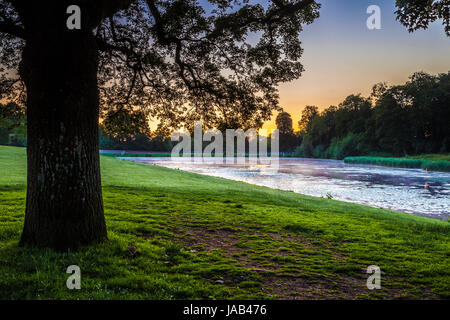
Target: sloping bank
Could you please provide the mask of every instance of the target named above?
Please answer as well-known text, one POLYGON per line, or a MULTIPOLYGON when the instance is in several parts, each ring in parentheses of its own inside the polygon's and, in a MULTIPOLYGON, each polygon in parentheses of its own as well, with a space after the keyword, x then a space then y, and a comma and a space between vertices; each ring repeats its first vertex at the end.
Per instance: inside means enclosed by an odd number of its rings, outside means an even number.
POLYGON ((450 172, 450 161, 440 160, 442 161, 435 161, 423 159, 397 158, 375 157, 346 157, 344 160, 345 163, 354 164, 361 164, 376 165, 392 167, 401 168, 421 169, 425 170, 450 172))
POLYGON ((26 196, 26 150, 0 146, 0 299, 274 299, 423 299, 450 298, 450 222, 417 216, 261 187, 239 182, 106 157, 101 160, 104 202, 109 238, 107 242, 87 247, 75 252, 62 253, 34 248, 20 248, 18 244, 23 224, 26 196), (82 276, 81 290, 67 290, 68 265, 79 265, 82 276), (381 290, 369 290, 366 285, 369 265, 378 265, 381 270, 381 290))

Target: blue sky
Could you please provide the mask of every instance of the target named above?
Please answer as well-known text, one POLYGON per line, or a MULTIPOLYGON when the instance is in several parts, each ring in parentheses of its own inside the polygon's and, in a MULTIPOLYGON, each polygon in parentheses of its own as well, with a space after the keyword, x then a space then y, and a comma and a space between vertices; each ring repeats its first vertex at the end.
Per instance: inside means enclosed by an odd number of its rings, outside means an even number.
MULTIPOLYGON (((311 25, 306 26, 300 36, 304 50, 302 62, 306 70, 300 79, 280 86, 280 101, 285 110, 292 114, 295 123, 299 120, 301 111, 307 105, 316 105, 322 109, 331 105, 336 105, 348 95, 354 93, 369 94, 373 85, 379 82, 386 81, 392 84, 398 84, 406 81, 409 75, 417 71, 425 71, 433 74, 450 71, 450 37, 446 37, 441 23, 434 23, 426 30, 421 30, 411 33, 395 19, 395 0, 318 0, 322 4, 321 17, 311 25), (370 30, 365 26, 369 15, 365 12, 370 5, 378 5, 381 9, 381 30, 370 30)), ((273 121, 264 127, 273 128, 273 121)))

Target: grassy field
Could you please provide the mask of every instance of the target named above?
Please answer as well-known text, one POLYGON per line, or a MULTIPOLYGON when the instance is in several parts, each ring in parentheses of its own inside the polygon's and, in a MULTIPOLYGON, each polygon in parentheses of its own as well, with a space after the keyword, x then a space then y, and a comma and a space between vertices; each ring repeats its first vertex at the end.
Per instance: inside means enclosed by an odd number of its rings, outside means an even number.
POLYGON ((404 298, 421 299, 450 298, 450 222, 442 221, 308 196, 143 164, 129 162, 102 156, 103 189, 109 240, 105 243, 81 249, 77 252, 58 253, 53 251, 18 247, 25 206, 26 162, 25 149, 0 146, 0 299, 251 299, 383 299, 404 298), (382 270, 381 290, 366 289, 366 267, 377 264, 382 270), (67 267, 74 264, 81 267, 82 289, 71 291, 66 288, 67 267))
MULTIPOLYGON (((171 157, 171 153, 147 153, 143 152, 137 153, 133 152, 125 153, 109 152, 111 153, 105 153, 101 154, 104 156, 115 157, 167 157, 171 157)), ((296 157, 292 154, 285 154, 281 153, 283 154, 279 154, 279 157, 284 158, 291 158, 296 157)), ((194 156, 194 154, 190 154, 184 153, 183 156, 194 156)), ((249 157, 248 153, 244 156, 249 157)), ((237 154, 234 154, 235 157, 237 157, 237 154)), ((215 157, 214 153, 212 157, 215 157)))
POLYGON ((112 152, 110 153, 103 153, 102 156, 115 157, 170 157, 171 155, 171 153, 143 153, 145 152, 137 153, 133 153, 135 152, 128 153, 124 152, 122 153, 112 152))
POLYGON ((450 156, 435 154, 437 155, 429 154, 430 155, 410 156, 402 158, 382 157, 373 157, 369 156, 361 157, 346 157, 344 160, 345 163, 377 165, 384 166, 402 168, 411 168, 429 170, 433 171, 437 171, 450 172, 450 156))

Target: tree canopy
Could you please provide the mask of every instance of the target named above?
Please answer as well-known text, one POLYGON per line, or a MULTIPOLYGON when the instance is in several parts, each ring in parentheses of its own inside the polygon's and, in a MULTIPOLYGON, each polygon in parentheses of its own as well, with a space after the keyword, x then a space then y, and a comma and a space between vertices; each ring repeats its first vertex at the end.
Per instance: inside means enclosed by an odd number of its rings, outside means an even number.
POLYGON ((442 20, 445 30, 446 35, 450 37, 450 0, 396 0, 396 5, 398 9, 396 12, 397 18, 401 23, 407 27, 410 32, 421 29, 427 29, 430 23, 434 22, 439 19, 442 20))
POLYGON ((301 133, 303 139, 302 146, 299 150, 302 156, 341 158, 348 156, 376 154, 406 155, 410 154, 450 152, 450 132, 448 124, 450 117, 450 72, 436 75, 432 75, 422 72, 417 72, 410 76, 409 81, 402 85, 389 86, 385 82, 374 85, 371 97, 367 98, 357 95, 350 95, 337 107, 332 106, 311 117, 313 108, 304 109, 302 118, 309 119, 305 128, 301 133))
MULTIPOLYGON (((320 5, 311 0, 289 2, 276 0, 267 5, 246 1, 214 0, 201 2, 190 0, 162 1, 145 0, 129 1, 110 0, 106 1, 74 1, 81 6, 83 27, 92 29, 100 51, 99 84, 103 118, 114 125, 107 126, 110 130, 131 131, 142 126, 142 118, 147 115, 160 119, 161 127, 178 127, 181 123, 188 124, 194 119, 202 119, 209 127, 261 127, 262 123, 270 118, 273 110, 279 110, 277 87, 279 83, 299 78, 303 70, 300 60, 302 52, 299 36, 303 24, 310 24, 318 17, 320 5), (128 123, 126 128, 120 126, 124 121, 128 123), (83 18, 89 14, 89 20, 83 18)), ((20 50, 29 33, 23 7, 42 6, 47 1, 2 1, 0 3, 1 64, 5 67, 2 77, 2 92, 15 87, 15 93, 20 92, 20 80, 11 76, 11 70, 17 70, 20 57, 20 50)))
MULTIPOLYGON (((69 2, 80 6, 82 15, 82 29, 94 33, 100 55, 100 64, 98 72, 101 103, 101 115, 109 132, 137 132, 147 125, 146 119, 150 116, 159 120, 160 130, 192 124, 193 120, 203 120, 207 127, 227 128, 240 127, 244 128, 259 127, 271 116, 273 111, 279 111, 277 85, 300 77, 304 69, 300 61, 302 50, 299 34, 302 30, 302 25, 312 23, 319 15, 320 4, 312 0, 273 0, 268 2, 244 0, 211 0, 207 1, 185 0, 157 1, 153 0, 80 0, 69 2)), ((26 91, 18 73, 21 51, 25 42, 33 31, 33 23, 52 17, 54 21, 45 21, 49 28, 57 24, 65 23, 68 1, 60 1, 59 11, 43 16, 39 13, 50 9, 50 1, 0 0, 0 99, 24 103, 26 91)), ((397 0, 397 19, 411 31, 426 27, 436 19, 442 19, 446 33, 450 36, 449 21, 449 0, 433 1, 411 1, 397 0)))
POLYGON ((280 113, 279 113, 276 119, 276 124, 279 131, 280 135, 288 135, 293 134, 293 122, 290 114, 286 112, 282 112, 280 113))

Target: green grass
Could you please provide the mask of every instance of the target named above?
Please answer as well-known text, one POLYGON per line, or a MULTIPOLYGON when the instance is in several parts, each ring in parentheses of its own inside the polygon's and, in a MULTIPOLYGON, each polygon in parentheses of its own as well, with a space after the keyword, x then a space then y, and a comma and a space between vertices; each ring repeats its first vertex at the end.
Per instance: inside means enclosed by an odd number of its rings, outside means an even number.
MULTIPOLYGON (((126 152, 122 153, 113 152, 111 153, 105 153, 101 154, 104 156, 113 157, 171 157, 171 153, 144 153, 146 152, 137 153, 133 152, 127 153, 126 152)), ((278 157, 285 158, 290 158, 295 157, 294 155, 282 154, 278 157)), ((194 156, 194 154, 182 154, 185 156, 194 156)), ((211 157, 215 157, 214 153, 211 157)), ((247 155, 246 153, 246 157, 249 157, 248 153, 247 155)), ((235 157, 237 157, 237 154, 234 154, 235 157)))
POLYGON ((346 157, 344 160, 345 163, 360 164, 365 164, 385 166, 401 168, 408 168, 421 169, 435 171, 441 171, 450 172, 450 161, 441 159, 449 159, 450 156, 442 155, 423 155, 421 156, 416 156, 400 158, 380 157, 346 157))
POLYGON ((171 153, 127 153, 123 152, 125 153, 105 153, 101 154, 104 156, 113 157, 170 157, 171 155, 171 153))
POLYGON ((435 161, 450 161, 450 154, 422 154, 424 155, 411 156, 405 157, 408 158, 415 159, 419 159, 435 161))
POLYGON ((277 190, 107 157, 102 157, 102 173, 105 209, 109 238, 108 242, 84 248, 76 252, 58 253, 53 251, 18 247, 25 207, 26 158, 24 149, 0 146, 0 299, 272 299, 276 298, 319 299, 329 298, 354 299, 450 298, 450 222, 442 221, 277 190), (71 291, 66 288, 66 268, 73 263, 81 267, 83 289, 71 291), (381 290, 370 291, 366 287, 366 267, 377 264, 382 270, 381 290))

